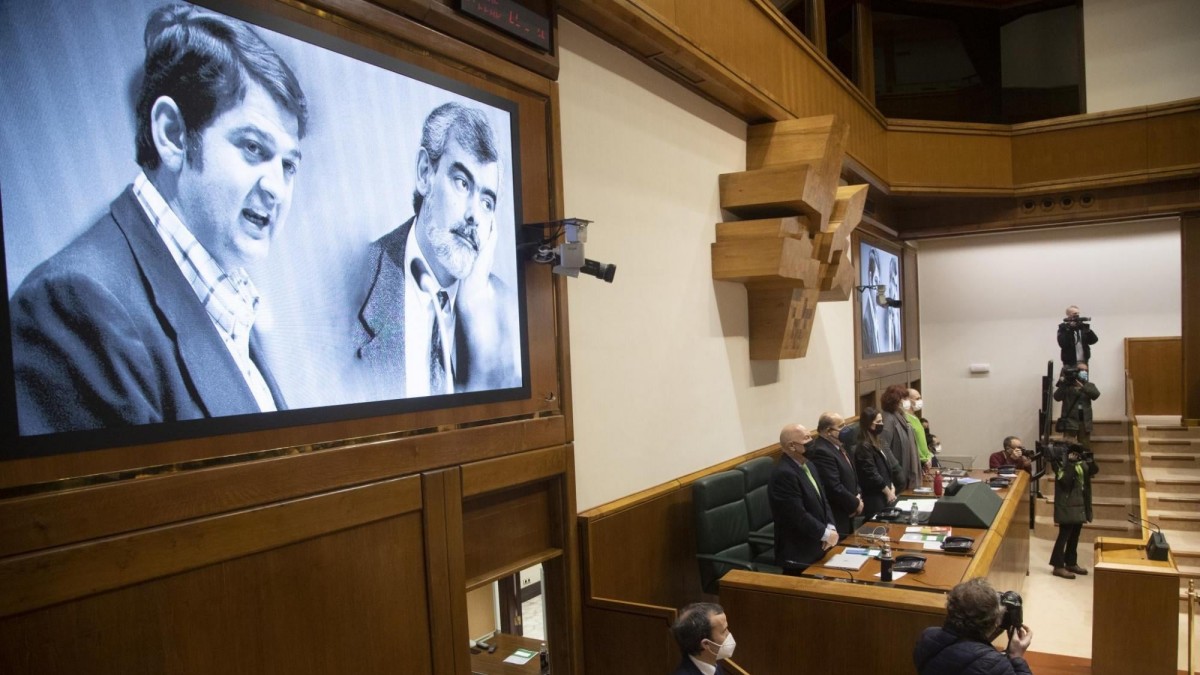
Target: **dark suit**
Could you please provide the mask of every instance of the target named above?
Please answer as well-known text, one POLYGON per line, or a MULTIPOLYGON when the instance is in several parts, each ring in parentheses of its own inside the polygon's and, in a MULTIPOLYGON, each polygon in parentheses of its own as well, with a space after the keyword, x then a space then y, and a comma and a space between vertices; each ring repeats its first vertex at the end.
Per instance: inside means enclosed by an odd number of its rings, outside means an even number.
MULTIPOLYGON (((685 655, 682 659, 680 665, 673 671, 671 675, 703 675, 699 669, 689 657, 685 655)), ((722 668, 721 661, 717 661, 715 675, 723 675, 727 672, 722 668)))
POLYGON ((895 485, 897 494, 920 485, 922 470, 914 433, 902 410, 895 413, 882 412, 884 427, 880 435, 881 445, 889 450, 894 458, 899 462, 901 469, 901 480, 895 485))
POLYGON ((812 443, 808 452, 809 457, 819 470, 821 478, 821 486, 827 498, 834 516, 834 522, 840 535, 845 536, 851 533, 853 516, 858 507, 859 485, 852 459, 849 453, 845 453, 833 443, 824 437, 818 437, 812 443))
MULTIPOLYGON (((785 455, 776 463, 768 483, 768 494, 775 525, 774 533, 775 541, 776 565, 787 568, 810 564, 820 559, 824 553, 822 540, 827 524, 834 524, 834 516, 823 493, 819 493, 797 462, 785 455)), ((819 486, 821 480, 819 470, 811 462, 807 464, 819 486)))
MULTIPOLYGON (((371 244, 368 254, 369 278, 364 300, 354 325, 352 339, 360 359, 369 367, 375 399, 406 397, 405 332, 405 292, 406 276, 404 264, 409 233, 415 221, 415 216, 371 244)), ((467 386, 466 377, 470 365, 463 323, 456 320, 453 353, 455 392, 479 386, 467 386)), ((507 289, 496 275, 491 274, 488 281, 498 293, 507 289)), ((506 380, 504 386, 513 386, 506 380)))
POLYGON ((1089 328, 1073 329, 1060 324, 1057 333, 1057 340, 1061 351, 1060 356, 1064 365, 1073 366, 1078 363, 1076 347, 1076 343, 1082 343, 1083 360, 1086 362, 1090 360, 1090 346, 1098 342, 1098 336, 1089 328))
MULTIPOLYGON (((108 213, 66 247, 33 270, 18 289, 11 302, 14 372, 20 432, 25 435, 252 413, 261 409, 202 305, 129 188, 113 202, 108 213)), ((257 333, 251 331, 250 356, 262 374, 279 409, 287 407, 260 355, 257 333)))

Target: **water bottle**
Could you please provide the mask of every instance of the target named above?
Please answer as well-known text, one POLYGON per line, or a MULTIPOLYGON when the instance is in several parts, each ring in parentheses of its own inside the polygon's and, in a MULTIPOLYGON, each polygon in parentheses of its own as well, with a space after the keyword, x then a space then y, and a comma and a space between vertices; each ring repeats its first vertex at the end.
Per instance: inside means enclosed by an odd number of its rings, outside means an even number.
POLYGON ((893 576, 892 572, 893 560, 892 552, 890 546, 885 545, 880 560, 881 571, 880 578, 882 582, 889 582, 893 581, 893 576))
POLYGON ((911 507, 909 519, 909 525, 917 525, 919 522, 919 510, 917 505, 914 500, 911 507))
POLYGON ((934 472, 933 489, 934 495, 939 497, 943 495, 944 489, 943 478, 940 469, 934 472))

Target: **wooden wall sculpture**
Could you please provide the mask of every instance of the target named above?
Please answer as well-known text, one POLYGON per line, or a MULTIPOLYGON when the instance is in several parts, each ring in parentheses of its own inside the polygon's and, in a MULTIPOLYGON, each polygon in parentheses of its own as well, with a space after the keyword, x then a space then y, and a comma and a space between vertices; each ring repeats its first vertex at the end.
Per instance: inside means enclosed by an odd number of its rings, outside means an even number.
POLYGON ((851 234, 862 218, 868 185, 838 186, 849 127, 832 115, 752 126, 748 134, 746 171, 720 175, 721 208, 748 219, 717 224, 717 240, 712 246, 713 279, 745 283, 749 295, 750 358, 768 360, 799 358, 805 356, 818 301, 848 300, 856 278, 849 255, 851 234))

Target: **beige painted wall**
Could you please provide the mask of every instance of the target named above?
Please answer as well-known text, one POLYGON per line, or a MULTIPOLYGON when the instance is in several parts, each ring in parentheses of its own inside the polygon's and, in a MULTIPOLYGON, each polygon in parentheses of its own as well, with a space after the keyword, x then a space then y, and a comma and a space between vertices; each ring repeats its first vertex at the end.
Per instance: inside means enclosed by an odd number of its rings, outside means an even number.
POLYGON ((1087 111, 1093 113, 1196 97, 1200 97, 1200 73, 1196 70, 1200 60, 1200 2, 1192 0, 1084 0, 1083 7, 1085 61, 1086 65, 1087 111))
POLYGON ((718 174, 744 169, 746 124, 567 20, 560 20, 560 94, 566 215, 594 220, 588 231, 587 257, 619 265, 613 285, 586 276, 568 281, 578 504, 581 511, 775 442, 782 424, 798 421, 814 425, 823 409, 853 410, 853 316, 850 302, 821 304, 807 358, 780 362, 753 362, 748 359, 747 306, 744 286, 711 280, 710 248, 721 213, 718 203, 718 174))
POLYGON ((1124 416, 1124 337, 1180 335, 1180 251, 1178 219, 1168 219, 1046 231, 922 241, 919 248, 923 381, 927 415, 947 454, 977 456, 976 466, 999 447, 1005 434, 1021 435, 1030 447, 1036 434, 1040 379, 1052 359, 1059 367, 1056 328, 1067 305, 1078 304, 1084 316, 1090 316, 1100 341, 1092 347, 1091 371, 1102 396, 1092 404, 1096 418, 1112 419, 1124 416), (974 376, 967 371, 971 363, 990 363, 991 373, 974 376))

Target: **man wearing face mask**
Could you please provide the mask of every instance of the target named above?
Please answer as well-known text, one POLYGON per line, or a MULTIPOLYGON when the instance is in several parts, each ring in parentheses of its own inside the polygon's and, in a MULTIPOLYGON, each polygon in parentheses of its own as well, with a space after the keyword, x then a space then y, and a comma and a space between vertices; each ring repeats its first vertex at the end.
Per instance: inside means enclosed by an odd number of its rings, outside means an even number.
POLYGON ((1100 396, 1100 392, 1094 383, 1089 381, 1088 364, 1080 363, 1074 368, 1064 367, 1053 396, 1055 400, 1062 402, 1062 411, 1056 427, 1069 439, 1075 439, 1079 445, 1090 448, 1090 434, 1093 428, 1092 402, 1100 396))
POLYGON ((1009 436, 1003 440, 1003 449, 989 456, 989 469, 998 469, 1008 465, 1027 472, 1031 472, 1031 462, 1029 458, 1024 456, 1024 450, 1023 443, 1019 437, 1009 436))
POLYGON ((1059 324, 1057 334, 1057 339, 1061 352, 1061 360, 1065 366, 1071 366, 1080 363, 1086 363, 1090 358, 1090 347, 1098 341, 1098 337, 1087 322, 1087 318, 1080 316, 1080 309, 1073 305, 1066 308, 1064 321, 1059 324))
POLYGON ((774 536, 776 564, 784 569, 785 574, 798 575, 810 564, 820 559, 827 550, 838 543, 838 535, 833 513, 826 494, 822 488, 820 472, 810 461, 809 455, 813 442, 807 429, 800 425, 788 425, 780 433, 782 456, 773 469, 768 484, 768 496, 775 525, 774 536))
POLYGON ((1033 675, 1029 665, 1023 657, 1032 640, 1032 630, 1023 624, 1014 631, 1004 652, 998 651, 991 643, 1002 631, 1005 609, 996 590, 984 578, 978 577, 956 585, 947 596, 947 612, 944 626, 926 628, 914 650, 913 658, 919 675, 1033 675))
POLYGON ((680 665, 673 671, 672 675, 719 675, 726 673, 720 662, 733 656, 736 642, 728 627, 726 613, 720 605, 712 603, 694 603, 683 608, 671 629, 683 655, 680 665))
POLYGON ((853 532, 853 519, 863 513, 864 506, 862 501, 852 455, 841 443, 840 434, 845 425, 843 418, 836 413, 826 412, 820 416, 817 429, 818 433, 810 448, 811 459, 818 469, 821 477, 821 487, 827 496, 834 516, 834 520, 839 536, 844 538, 853 532))

